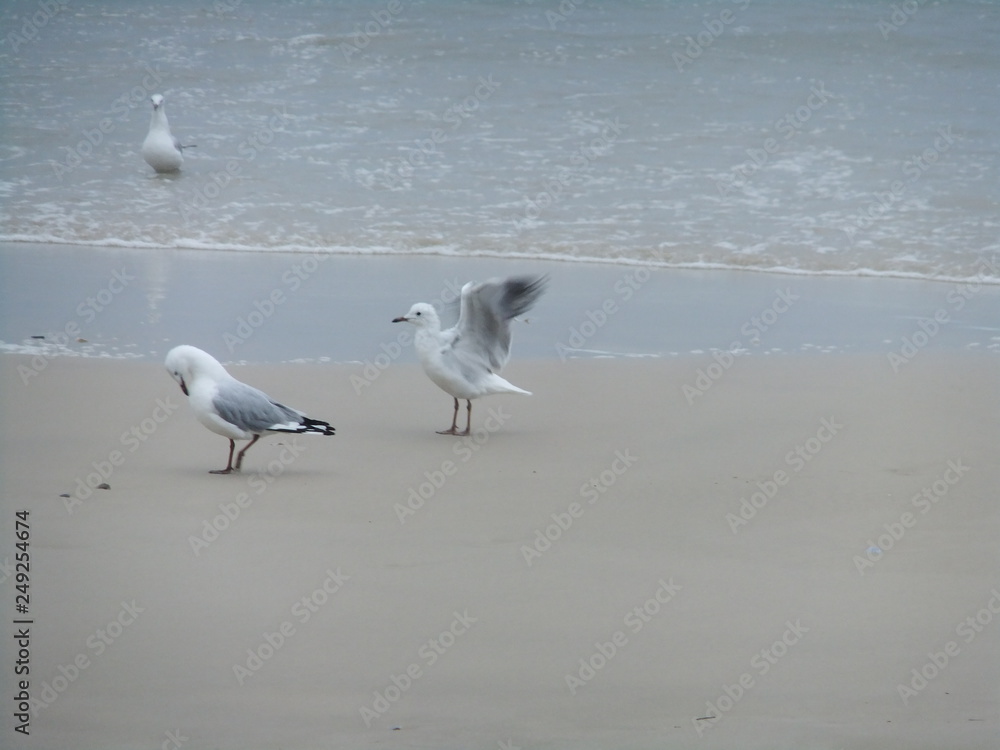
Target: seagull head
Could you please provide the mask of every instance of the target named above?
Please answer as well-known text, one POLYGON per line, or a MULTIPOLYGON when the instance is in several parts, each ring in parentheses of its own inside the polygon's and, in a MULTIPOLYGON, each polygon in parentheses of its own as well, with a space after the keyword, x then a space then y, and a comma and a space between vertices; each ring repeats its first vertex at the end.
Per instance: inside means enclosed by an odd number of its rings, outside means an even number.
POLYGON ((151 100, 153 107, 154 111, 159 110, 164 103, 164 99, 162 95, 158 94, 151 95, 151 100))
POLYGON ((410 309, 406 315, 399 317, 393 319, 392 323, 403 322, 408 322, 418 327, 440 328, 440 320, 434 307, 427 303, 416 303, 410 309))
POLYGON ((188 396, 190 387, 196 378, 206 376, 218 381, 228 376, 225 369, 216 359, 206 352, 193 346, 187 345, 181 345, 170 350, 166 356, 165 365, 168 372, 180 386, 183 393, 188 396))

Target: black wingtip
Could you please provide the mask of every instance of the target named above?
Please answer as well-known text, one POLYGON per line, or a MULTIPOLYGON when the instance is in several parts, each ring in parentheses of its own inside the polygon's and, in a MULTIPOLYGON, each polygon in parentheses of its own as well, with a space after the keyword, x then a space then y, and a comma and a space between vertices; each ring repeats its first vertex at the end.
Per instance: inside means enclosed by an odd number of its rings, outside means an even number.
POLYGON ((314 432, 326 436, 331 436, 335 435, 335 428, 327 422, 304 417, 302 421, 303 426, 305 427, 304 432, 314 432))
POLYGON ((517 317, 529 311, 544 292, 550 279, 548 273, 538 276, 517 276, 508 278, 505 283, 503 304, 510 311, 511 317, 517 317))

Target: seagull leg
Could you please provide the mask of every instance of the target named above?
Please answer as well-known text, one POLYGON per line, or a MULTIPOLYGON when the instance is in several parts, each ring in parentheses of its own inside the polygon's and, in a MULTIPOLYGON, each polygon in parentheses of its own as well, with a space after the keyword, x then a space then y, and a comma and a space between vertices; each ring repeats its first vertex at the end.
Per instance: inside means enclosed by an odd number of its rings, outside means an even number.
POLYGON ((230 447, 228 463, 226 468, 222 470, 211 470, 210 473, 215 474, 228 474, 233 471, 233 467, 232 463, 235 446, 235 441, 230 438, 230 447))
POLYGON ((454 400, 454 406, 453 421, 451 426, 448 430, 442 431, 437 431, 437 434, 450 435, 458 435, 457 428, 457 418, 459 407, 459 401, 457 397, 454 400))
POLYGON ((257 434, 253 438, 238 454, 235 468, 238 472, 240 470, 244 456, 248 449, 258 441, 261 435, 257 434))
POLYGON ((467 400, 467 425, 465 431, 462 433, 458 433, 459 436, 469 436, 471 431, 471 416, 472 404, 471 400, 467 400))

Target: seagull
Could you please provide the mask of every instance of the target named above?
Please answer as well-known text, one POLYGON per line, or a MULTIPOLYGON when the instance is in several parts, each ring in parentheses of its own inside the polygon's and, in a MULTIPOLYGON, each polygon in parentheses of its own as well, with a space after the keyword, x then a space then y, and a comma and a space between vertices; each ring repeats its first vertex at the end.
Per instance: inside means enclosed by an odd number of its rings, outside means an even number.
POLYGON ((432 304, 415 303, 406 315, 395 318, 392 322, 409 322, 418 328, 414 338, 415 348, 424 370, 431 380, 455 400, 452 427, 437 434, 464 436, 470 435, 472 399, 499 393, 531 394, 502 378, 499 373, 509 358, 511 341, 510 320, 530 310, 546 287, 547 276, 517 276, 504 279, 494 279, 480 283, 469 282, 462 287, 459 318, 455 327, 442 331, 439 317, 432 304), (460 398, 467 400, 467 423, 464 432, 458 432, 457 424, 460 398))
POLYGON ((205 351, 189 345, 182 345, 169 350, 165 362, 168 372, 177 381, 200 422, 210 430, 229 439, 230 447, 227 468, 209 472, 223 475, 240 470, 244 454, 265 432, 300 433, 331 436, 336 433, 329 423, 307 417, 301 412, 274 401, 261 391, 233 378, 217 360, 205 351), (233 460, 235 440, 251 440, 237 455, 234 467, 233 460))
POLYGON ((148 133, 142 146, 141 153, 146 162, 158 173, 178 172, 183 162, 183 149, 194 146, 183 146, 178 139, 171 134, 165 110, 164 96, 155 93, 151 98, 153 109, 148 133))

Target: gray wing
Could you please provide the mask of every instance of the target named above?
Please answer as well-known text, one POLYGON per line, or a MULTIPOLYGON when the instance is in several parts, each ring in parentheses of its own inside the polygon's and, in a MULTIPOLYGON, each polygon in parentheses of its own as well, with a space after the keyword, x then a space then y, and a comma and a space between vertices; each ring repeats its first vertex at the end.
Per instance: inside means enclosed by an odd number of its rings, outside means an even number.
POLYGON ((505 365, 509 357, 511 341, 510 320, 529 311, 543 292, 548 280, 548 276, 518 276, 500 280, 492 280, 476 284, 466 284, 462 289, 460 317, 455 328, 456 336, 453 345, 455 356, 471 365, 480 362, 496 373, 505 365))
POLYGON ((304 415, 300 412, 273 401, 261 391, 240 381, 232 380, 219 384, 217 393, 213 401, 213 405, 220 416, 227 421, 247 431, 257 434, 276 427, 300 424, 304 415))

